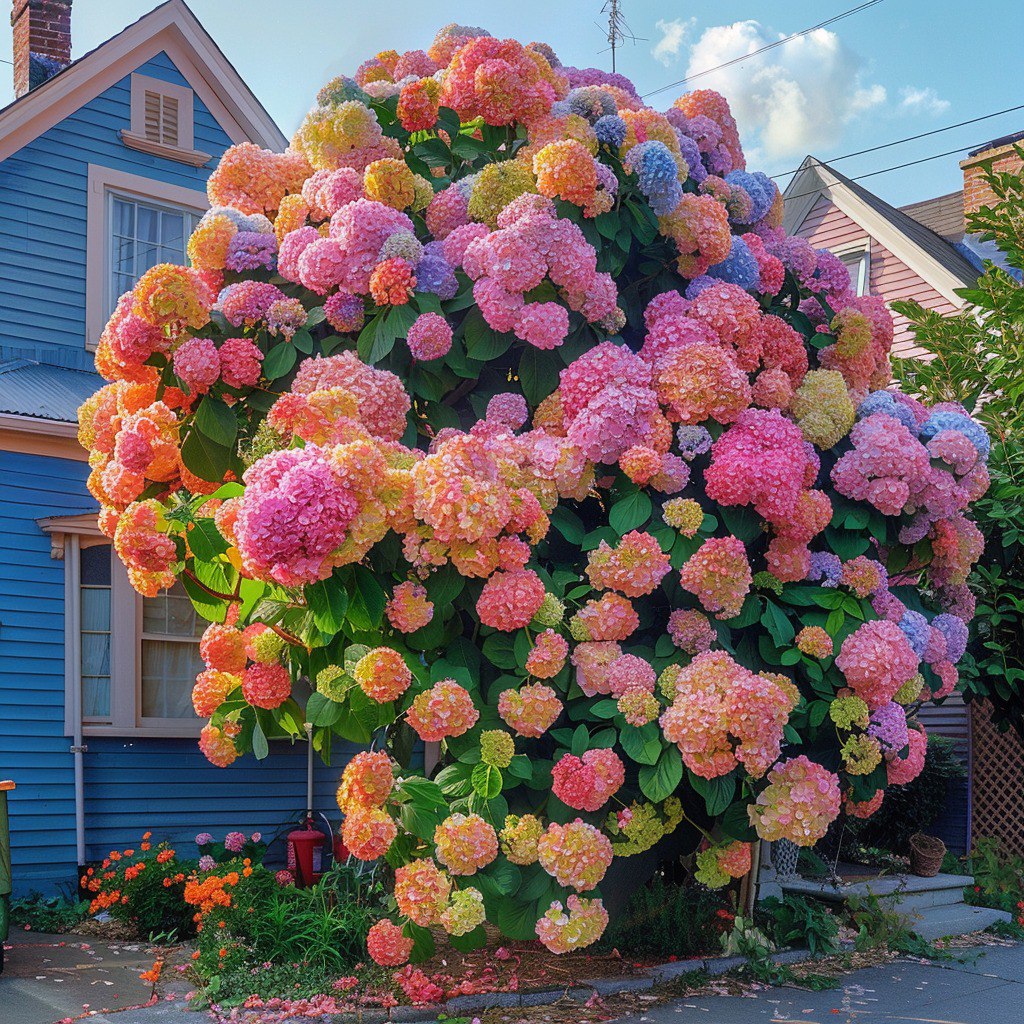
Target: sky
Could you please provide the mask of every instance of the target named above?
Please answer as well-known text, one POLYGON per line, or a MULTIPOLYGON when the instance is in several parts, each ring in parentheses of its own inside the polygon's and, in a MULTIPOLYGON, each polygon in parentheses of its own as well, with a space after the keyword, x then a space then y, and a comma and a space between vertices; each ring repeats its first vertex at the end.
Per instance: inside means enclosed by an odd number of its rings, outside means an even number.
MULTIPOLYGON (((776 176, 795 168, 809 152, 852 177, 981 143, 1024 128, 1024 109, 872 153, 834 162, 836 157, 1024 104, 1024 0, 988 0, 981 18, 962 0, 883 0, 871 7, 764 53, 648 97, 647 102, 661 110, 689 88, 714 88, 727 96, 737 120, 749 166, 776 176)), ((611 69, 601 0, 521 0, 501 4, 447 0, 376 0, 360 4, 337 0, 191 0, 189 5, 287 136, 295 130, 320 85, 336 74, 353 72, 361 61, 383 49, 427 48, 438 26, 450 22, 482 26, 493 34, 550 43, 564 64, 611 69)), ((857 6, 861 0, 720 0, 702 5, 664 0, 621 0, 622 11, 637 41, 624 43, 618 53, 618 70, 631 78, 643 95, 714 67, 857 6)), ((861 179, 863 186, 897 205, 948 193, 963 185, 958 163, 964 152, 861 179)), ((72 27, 73 57, 82 55, 152 8, 154 0, 74 0, 72 27)), ((0 64, 0 104, 11 100, 10 65, 0 64)), ((0 57, 9 58, 11 50, 9 20, 3 18, 0 57)))

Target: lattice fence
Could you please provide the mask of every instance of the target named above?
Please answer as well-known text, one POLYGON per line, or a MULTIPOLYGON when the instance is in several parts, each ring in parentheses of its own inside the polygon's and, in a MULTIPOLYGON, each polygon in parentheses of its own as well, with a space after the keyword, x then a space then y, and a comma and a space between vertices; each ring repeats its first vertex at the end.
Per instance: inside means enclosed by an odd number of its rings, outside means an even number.
POLYGON ((989 835, 1000 838, 1009 851, 1024 856, 1024 744, 1015 731, 1000 732, 991 722, 989 705, 974 700, 971 704, 972 746, 972 797, 971 829, 972 841, 989 835))

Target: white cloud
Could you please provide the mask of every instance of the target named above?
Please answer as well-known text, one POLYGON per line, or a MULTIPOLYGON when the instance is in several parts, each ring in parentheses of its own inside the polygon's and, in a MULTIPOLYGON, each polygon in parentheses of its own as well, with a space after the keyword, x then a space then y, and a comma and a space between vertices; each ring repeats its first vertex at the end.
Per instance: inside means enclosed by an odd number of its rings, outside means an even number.
POLYGON ((901 89, 901 94, 900 110, 907 113, 937 116, 949 109, 950 102, 940 97, 932 87, 921 88, 910 86, 901 89))
MULTIPOLYGON (((840 140, 846 123, 885 103, 887 93, 882 85, 866 81, 861 59, 844 45, 835 33, 819 29, 776 48, 688 82, 690 88, 711 88, 726 96, 744 139, 756 132, 758 146, 768 161, 826 152, 840 140)), ((691 48, 686 74, 691 76, 757 50, 782 37, 768 32, 758 21, 750 20, 706 29, 691 48)))
POLYGON ((654 58, 664 65, 669 66, 677 60, 687 33, 694 27, 696 19, 692 18, 688 20, 676 19, 671 21, 659 20, 655 25, 661 36, 652 48, 651 52, 654 58))

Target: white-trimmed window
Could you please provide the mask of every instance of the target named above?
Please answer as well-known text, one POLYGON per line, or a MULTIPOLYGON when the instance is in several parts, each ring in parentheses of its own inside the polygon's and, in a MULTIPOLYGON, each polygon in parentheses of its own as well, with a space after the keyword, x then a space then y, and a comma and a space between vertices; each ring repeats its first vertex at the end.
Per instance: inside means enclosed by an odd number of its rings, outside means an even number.
POLYGON ((844 263, 850 273, 851 291, 859 297, 868 294, 870 290, 870 239, 860 241, 832 249, 834 254, 844 263))
POLYGON ((161 262, 186 264, 188 237, 209 205, 205 193, 90 163, 88 175, 86 316, 86 347, 94 350, 119 296, 132 287, 147 269, 161 262))
POLYGON ((76 692, 80 693, 83 731, 86 735, 144 736, 197 736, 202 723, 192 709, 191 694, 196 675, 204 666, 197 647, 205 625, 179 584, 151 599, 136 594, 108 539, 99 533, 94 516, 74 516, 41 521, 42 528, 51 534, 52 554, 65 562, 65 635, 66 729, 72 735, 76 692))
POLYGON ((179 206, 157 203, 111 189, 107 193, 109 244, 109 261, 106 311, 108 316, 112 313, 118 298, 132 288, 145 271, 160 263, 187 264, 187 241, 201 216, 200 212, 179 206))
POLYGON ((121 131, 121 139, 127 147, 156 156, 200 167, 211 160, 211 154, 194 149, 194 94, 192 89, 140 74, 131 74, 130 127, 121 131))

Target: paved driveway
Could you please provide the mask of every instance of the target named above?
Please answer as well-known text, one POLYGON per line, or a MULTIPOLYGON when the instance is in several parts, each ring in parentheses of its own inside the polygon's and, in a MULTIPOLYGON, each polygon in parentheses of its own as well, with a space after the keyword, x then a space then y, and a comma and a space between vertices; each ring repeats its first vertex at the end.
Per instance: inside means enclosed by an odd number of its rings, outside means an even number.
POLYGON ((621 1024, 686 1024, 700 1022, 711 1024, 891 1024, 1024 1024, 1024 944, 1010 947, 986 947, 961 951, 967 962, 925 963, 906 961, 859 971, 844 978, 839 989, 815 993, 785 988, 764 990, 749 998, 718 996, 687 999, 655 1008, 641 1016, 620 1017, 621 1024))

